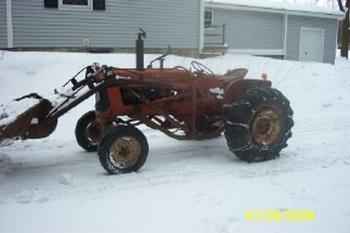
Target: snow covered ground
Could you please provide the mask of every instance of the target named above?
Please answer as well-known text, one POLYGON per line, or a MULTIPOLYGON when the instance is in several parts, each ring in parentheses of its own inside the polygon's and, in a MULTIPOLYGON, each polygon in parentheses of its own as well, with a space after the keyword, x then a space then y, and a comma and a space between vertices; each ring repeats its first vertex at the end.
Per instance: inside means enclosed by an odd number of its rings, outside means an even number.
MULTIPOLYGON (((93 108, 93 98, 87 101, 60 119, 57 131, 47 139, 21 142, 0 149, 0 233, 29 232, 121 232, 125 233, 150 232, 209 232, 213 233, 254 232, 325 232, 350 233, 350 227, 350 85, 350 62, 339 59, 336 65, 284 61, 247 56, 226 55, 221 57, 207 59, 202 61, 218 73, 223 73, 228 69, 247 66, 250 79, 266 72, 275 85, 288 96, 295 111, 294 135, 279 159, 263 163, 249 164, 239 161, 228 151, 224 138, 199 142, 192 141, 182 142, 171 139, 156 131, 148 129, 144 131, 150 141, 150 157, 139 173, 113 176, 107 176, 99 164, 95 153, 87 153, 78 147, 74 138, 75 123, 82 114, 93 108), (304 222, 249 222, 244 217, 245 212, 252 209, 307 209, 316 212, 316 221, 304 222)), ((5 104, 15 98, 34 91, 47 94, 62 84, 83 66, 96 62, 122 67, 134 67, 134 56, 126 54, 112 54, 0 52, 0 100, 5 104)), ((172 55, 167 61, 168 66, 179 65, 188 66, 191 59, 172 55)), ((155 55, 147 55, 146 60, 151 60, 155 55)))

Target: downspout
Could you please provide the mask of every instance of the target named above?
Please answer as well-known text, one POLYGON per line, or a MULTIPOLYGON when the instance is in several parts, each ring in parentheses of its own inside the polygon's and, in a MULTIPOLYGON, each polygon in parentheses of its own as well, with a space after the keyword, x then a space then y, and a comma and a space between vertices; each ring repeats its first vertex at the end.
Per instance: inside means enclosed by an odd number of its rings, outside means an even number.
POLYGON ((204 1, 206 0, 199 0, 199 4, 200 4, 199 8, 200 8, 199 28, 199 47, 198 45, 199 52, 199 56, 202 52, 204 47, 204 19, 205 5, 204 1))
POLYGON ((9 48, 13 48, 13 29, 12 12, 12 0, 6 0, 6 12, 7 30, 7 47, 9 48))
POLYGON ((284 59, 288 58, 287 57, 287 53, 288 37, 288 13, 286 10, 284 13, 284 30, 283 41, 283 45, 284 59))

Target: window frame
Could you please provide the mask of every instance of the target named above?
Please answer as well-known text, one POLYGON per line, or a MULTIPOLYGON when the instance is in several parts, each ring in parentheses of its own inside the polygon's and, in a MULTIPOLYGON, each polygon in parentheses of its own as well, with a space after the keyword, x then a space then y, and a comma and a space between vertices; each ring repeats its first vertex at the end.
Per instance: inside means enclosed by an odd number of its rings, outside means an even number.
POLYGON ((58 0, 58 9, 61 10, 70 10, 87 11, 93 11, 93 0, 87 0, 88 4, 89 5, 79 5, 69 4, 65 4, 64 5, 63 0, 58 0))
POLYGON ((209 28, 214 25, 214 11, 211 7, 211 9, 205 9, 204 16, 204 28, 209 28), (207 16, 207 12, 210 12, 211 17, 210 18, 210 22, 211 23, 207 24, 208 21, 207 20, 206 14, 207 16))

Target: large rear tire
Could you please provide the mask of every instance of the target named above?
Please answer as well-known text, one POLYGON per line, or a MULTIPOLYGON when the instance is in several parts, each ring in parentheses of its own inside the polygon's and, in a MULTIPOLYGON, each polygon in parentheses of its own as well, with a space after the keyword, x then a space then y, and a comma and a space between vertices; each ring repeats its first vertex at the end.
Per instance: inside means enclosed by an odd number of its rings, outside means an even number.
POLYGON ((98 144, 98 140, 97 139, 100 133, 101 133, 100 130, 96 124, 95 119, 96 121, 96 116, 95 111, 90 111, 86 113, 78 120, 78 121, 76 125, 75 132, 76 140, 80 147, 89 152, 96 152, 97 150, 98 144))
POLYGON ((270 88, 253 88, 249 90, 233 104, 225 106, 225 135, 228 146, 233 153, 241 160, 249 162, 253 162, 264 161, 274 159, 279 156, 280 151, 287 146, 288 139, 292 136, 291 129, 294 125, 293 118, 293 113, 288 100, 281 92, 276 89, 270 88))
POLYGON ((148 143, 146 138, 142 132, 135 127, 131 126, 118 126, 109 129, 104 136, 99 146, 98 150, 99 160, 103 168, 110 174, 114 174, 135 172, 139 170, 144 164, 147 158, 149 149, 148 143))

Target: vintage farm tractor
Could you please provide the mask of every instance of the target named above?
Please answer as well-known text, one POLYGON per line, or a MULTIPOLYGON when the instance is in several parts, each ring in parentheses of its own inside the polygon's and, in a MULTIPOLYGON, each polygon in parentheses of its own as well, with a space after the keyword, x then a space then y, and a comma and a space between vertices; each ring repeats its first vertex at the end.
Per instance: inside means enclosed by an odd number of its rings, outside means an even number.
POLYGON ((79 120, 76 126, 75 133, 78 144, 87 151, 97 151, 100 163, 108 173, 112 174, 136 171, 142 167, 146 160, 149 149, 146 137, 136 126, 143 124, 153 129, 159 130, 170 137, 181 140, 203 140, 218 137, 224 133, 229 148, 239 159, 249 162, 270 160, 279 156, 280 151, 287 146, 287 141, 292 135, 291 130, 293 123, 293 112, 287 99, 281 92, 271 87, 271 82, 264 77, 260 79, 244 79, 248 71, 244 69, 229 70, 225 75, 216 75, 206 66, 196 61, 192 62, 189 69, 179 66, 172 68, 164 68, 163 63, 167 54, 161 56, 154 60, 145 69, 143 65, 143 43, 144 33, 139 33, 137 43, 137 69, 128 69, 94 65, 88 66, 78 73, 86 72, 84 78, 80 78, 76 75, 65 84, 63 91, 56 91, 59 101, 48 100, 34 93, 16 100, 20 101, 24 98, 38 98, 38 103, 18 116, 15 120, 2 125, 0 116, 0 141, 11 139, 43 138, 51 134, 55 129, 58 118, 91 96, 96 95, 95 110, 85 113, 79 120), (158 60, 161 68, 151 68, 158 60))

